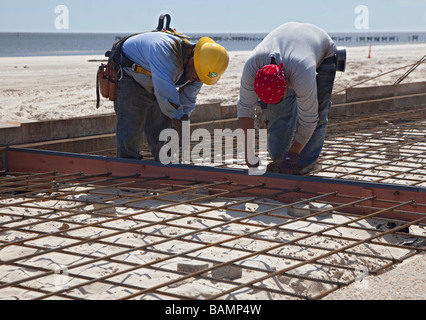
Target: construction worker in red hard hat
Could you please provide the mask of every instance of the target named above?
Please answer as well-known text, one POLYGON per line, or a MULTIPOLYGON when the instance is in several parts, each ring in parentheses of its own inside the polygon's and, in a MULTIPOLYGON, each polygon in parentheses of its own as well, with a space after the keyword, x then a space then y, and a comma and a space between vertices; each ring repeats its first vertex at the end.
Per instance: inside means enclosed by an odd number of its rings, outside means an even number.
POLYGON ((218 81, 227 68, 229 60, 229 56, 226 49, 207 37, 203 37, 195 44, 171 32, 147 32, 129 37, 122 45, 121 59, 122 75, 117 88, 117 97, 114 102, 114 106, 117 117, 116 139, 117 147, 117 156, 123 158, 142 159, 140 148, 144 135, 149 145, 151 153, 156 161, 160 161, 159 157, 160 151, 165 142, 159 140, 162 131, 171 127, 178 129, 182 121, 189 120, 195 105, 197 96, 203 84, 212 85, 218 81))
MULTIPOLYGON (((292 174, 304 174, 313 169, 321 152, 325 136, 329 108, 331 104, 331 95, 338 63, 337 56, 338 49, 328 34, 323 30, 311 24, 290 22, 280 26, 270 33, 254 50, 246 62, 241 79, 240 96, 237 106, 240 128, 244 129, 247 134, 247 129, 253 129, 256 112, 256 106, 261 105, 265 116, 268 132, 268 151, 272 161, 268 167, 268 171, 292 174)), ((249 166, 257 166, 257 164, 248 163, 249 166)))

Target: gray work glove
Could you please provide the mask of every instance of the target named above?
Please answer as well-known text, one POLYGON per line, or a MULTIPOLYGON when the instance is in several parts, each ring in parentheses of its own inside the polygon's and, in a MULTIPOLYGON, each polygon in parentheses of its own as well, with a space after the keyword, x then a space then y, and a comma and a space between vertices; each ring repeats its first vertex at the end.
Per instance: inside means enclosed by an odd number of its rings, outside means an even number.
POLYGON ((300 160, 300 155, 292 152, 288 152, 284 155, 280 168, 280 173, 293 174, 297 174, 298 172, 298 164, 300 160))

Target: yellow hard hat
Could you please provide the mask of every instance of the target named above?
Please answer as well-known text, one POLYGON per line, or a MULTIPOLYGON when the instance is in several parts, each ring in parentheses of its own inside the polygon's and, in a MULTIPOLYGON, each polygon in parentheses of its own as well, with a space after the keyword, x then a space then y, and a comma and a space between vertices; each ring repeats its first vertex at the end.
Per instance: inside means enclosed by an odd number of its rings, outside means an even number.
POLYGON ((195 48, 194 53, 194 64, 196 72, 199 78, 204 84, 211 85, 215 84, 220 78, 227 68, 229 61, 229 56, 225 48, 215 42, 215 41, 208 37, 202 37, 198 42, 195 48))

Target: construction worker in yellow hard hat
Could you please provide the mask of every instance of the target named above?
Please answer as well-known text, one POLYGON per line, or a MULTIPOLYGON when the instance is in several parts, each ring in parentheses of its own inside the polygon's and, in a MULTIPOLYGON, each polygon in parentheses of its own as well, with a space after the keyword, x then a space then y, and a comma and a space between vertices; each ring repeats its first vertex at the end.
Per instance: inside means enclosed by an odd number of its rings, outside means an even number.
POLYGON ((203 84, 212 85, 218 81, 227 68, 230 57, 224 48, 208 37, 203 37, 195 45, 176 32, 149 32, 131 36, 122 43, 121 51, 122 57, 120 62, 123 72, 117 88, 117 99, 113 102, 117 117, 116 139, 117 145, 117 157, 141 159, 140 146, 144 134, 149 145, 152 154, 156 161, 160 161, 159 156, 160 151, 165 142, 159 140, 160 132, 171 127, 178 129, 182 121, 188 120, 195 106, 197 96, 203 84))
POLYGON ((221 76, 225 71, 228 65, 229 60, 229 56, 225 49, 221 46, 214 42, 211 38, 207 37, 202 37, 198 42, 195 48, 194 53, 194 63, 196 72, 199 78, 204 84, 211 85, 217 83, 221 76))

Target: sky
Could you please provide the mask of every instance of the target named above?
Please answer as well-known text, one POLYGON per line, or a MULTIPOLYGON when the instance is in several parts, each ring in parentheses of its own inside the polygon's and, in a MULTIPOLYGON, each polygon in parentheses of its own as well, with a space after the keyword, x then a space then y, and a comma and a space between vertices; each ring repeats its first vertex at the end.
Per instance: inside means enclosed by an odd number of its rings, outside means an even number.
POLYGON ((150 0, 123 0, 119 1, 101 0, 0 0, 0 32, 46 32, 133 33, 151 30, 157 27, 159 14, 169 13, 172 18, 171 26, 181 33, 267 33, 283 23, 290 21, 306 22, 314 24, 329 32, 426 31, 426 0, 278 0, 261 1, 257 0, 150 0))

